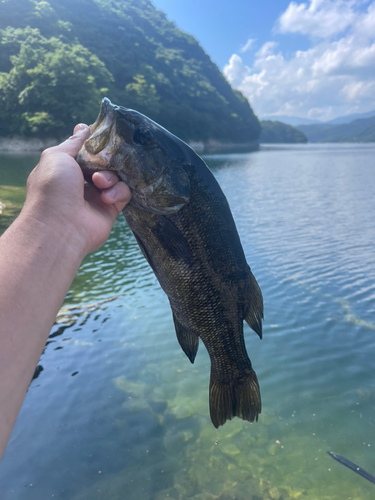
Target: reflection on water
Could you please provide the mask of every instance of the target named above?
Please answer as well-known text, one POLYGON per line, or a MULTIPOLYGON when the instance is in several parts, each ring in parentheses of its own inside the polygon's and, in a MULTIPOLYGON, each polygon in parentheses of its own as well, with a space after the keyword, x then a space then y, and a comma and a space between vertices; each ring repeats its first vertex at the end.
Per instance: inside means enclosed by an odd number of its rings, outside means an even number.
POLYGON ((38 163, 39 155, 24 155, 0 154, 0 233, 1 235, 19 213, 22 207, 26 193, 26 179, 33 167, 38 163))
MULTIPOLYGON (((374 145, 306 145, 264 148, 257 153, 206 157, 229 200, 250 265, 262 289, 265 301, 264 337, 262 341, 245 325, 246 344, 261 386, 263 411, 255 425, 235 419, 217 430, 210 423, 208 408, 209 358, 202 344, 194 365, 190 364, 177 343, 168 302, 126 225, 120 217, 106 246, 84 260, 57 320, 39 364, 43 368, 32 383, 0 469, 1 499, 132 500, 269 500, 306 499, 311 500, 374 499, 375 486, 332 460, 325 452, 332 449, 375 474, 375 383, 374 374, 375 344, 375 262, 374 243, 375 181, 374 145)), ((9 173, 3 185, 24 189, 9 173)), ((16 195, 8 191, 6 201, 13 202, 16 195)))

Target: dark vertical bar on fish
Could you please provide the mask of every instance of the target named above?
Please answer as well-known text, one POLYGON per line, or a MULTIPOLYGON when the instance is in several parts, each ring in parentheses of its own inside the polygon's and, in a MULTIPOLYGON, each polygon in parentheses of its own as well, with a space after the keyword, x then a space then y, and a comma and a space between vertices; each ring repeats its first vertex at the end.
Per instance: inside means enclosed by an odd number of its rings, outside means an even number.
POLYGON ((355 472, 369 481, 375 484, 375 476, 371 474, 361 467, 342 456, 333 452, 328 451, 327 453, 333 458, 340 463, 344 465, 355 472))

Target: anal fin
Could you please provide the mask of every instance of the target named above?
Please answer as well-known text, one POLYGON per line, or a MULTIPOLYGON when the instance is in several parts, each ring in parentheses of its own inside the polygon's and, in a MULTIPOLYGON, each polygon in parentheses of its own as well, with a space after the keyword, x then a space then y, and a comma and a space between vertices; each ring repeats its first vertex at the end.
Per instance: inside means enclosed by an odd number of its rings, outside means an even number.
POLYGON ((247 286, 247 290, 245 299, 244 310, 245 317, 244 318, 250 327, 252 329, 257 333, 260 338, 262 338, 262 330, 263 308, 263 299, 261 291, 259 286, 255 278, 249 269, 249 276, 247 286))
POLYGON ((173 318, 175 326, 177 338, 182 349, 192 363, 194 363, 195 358, 198 350, 199 342, 199 338, 196 334, 191 332, 182 325, 177 319, 173 313, 173 318))

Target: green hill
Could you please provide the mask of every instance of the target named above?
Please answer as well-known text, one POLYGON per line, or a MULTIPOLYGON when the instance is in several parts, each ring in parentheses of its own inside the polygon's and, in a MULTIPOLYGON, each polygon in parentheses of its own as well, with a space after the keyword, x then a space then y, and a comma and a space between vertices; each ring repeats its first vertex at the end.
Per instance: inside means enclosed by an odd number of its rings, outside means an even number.
POLYGON ((261 128, 260 143, 307 143, 307 137, 301 131, 294 127, 278 121, 263 120, 259 123, 261 123, 261 128))
POLYGON ((310 142, 375 142, 375 115, 369 118, 357 119, 349 123, 336 125, 336 124, 325 123, 317 125, 301 125, 297 128, 302 131, 307 137, 310 142))
POLYGON ((114 102, 143 112, 185 140, 214 140, 236 143, 248 143, 259 139, 260 125, 248 102, 240 92, 233 90, 220 71, 194 38, 180 30, 147 0, 41 0, 1 0, 0 6, 0 99, 4 107, 0 119, 0 135, 21 134, 25 135, 56 134, 62 135, 68 132, 77 121, 93 122, 98 111, 100 100, 105 94, 114 102))

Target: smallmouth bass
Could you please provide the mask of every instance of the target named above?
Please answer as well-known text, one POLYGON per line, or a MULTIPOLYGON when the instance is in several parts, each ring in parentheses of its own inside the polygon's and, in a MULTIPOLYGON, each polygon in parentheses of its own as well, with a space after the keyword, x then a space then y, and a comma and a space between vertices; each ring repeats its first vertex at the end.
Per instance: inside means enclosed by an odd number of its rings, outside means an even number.
POLYGON ((210 417, 215 428, 236 416, 253 423, 261 411, 261 398, 256 375, 246 351, 243 332, 243 320, 262 338, 263 301, 261 291, 247 263, 228 203, 218 183, 204 162, 189 146, 165 129, 137 111, 114 105, 105 97, 96 121, 90 128, 91 134, 76 158, 83 171, 113 170, 132 190, 132 199, 123 212, 140 248, 169 299, 178 341, 190 361, 194 364, 200 337, 207 349, 211 360, 211 374, 209 390, 210 417))

